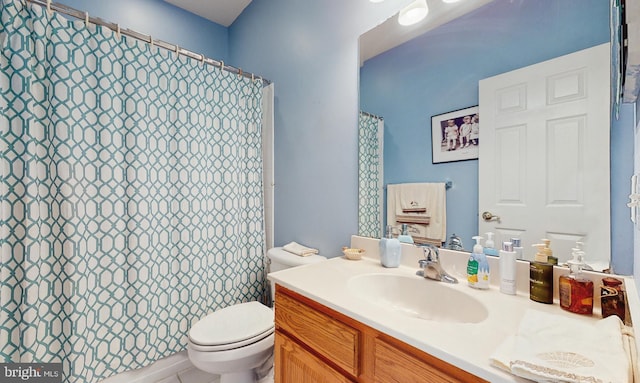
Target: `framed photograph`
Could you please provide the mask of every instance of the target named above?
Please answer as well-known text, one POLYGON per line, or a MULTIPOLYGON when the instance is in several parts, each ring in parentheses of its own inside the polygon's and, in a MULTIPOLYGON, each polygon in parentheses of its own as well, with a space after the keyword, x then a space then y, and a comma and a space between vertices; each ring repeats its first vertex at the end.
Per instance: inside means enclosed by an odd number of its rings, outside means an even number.
POLYGON ((477 159, 479 151, 479 107, 475 106, 433 116, 431 117, 432 131, 432 161, 434 164, 441 163, 477 159))

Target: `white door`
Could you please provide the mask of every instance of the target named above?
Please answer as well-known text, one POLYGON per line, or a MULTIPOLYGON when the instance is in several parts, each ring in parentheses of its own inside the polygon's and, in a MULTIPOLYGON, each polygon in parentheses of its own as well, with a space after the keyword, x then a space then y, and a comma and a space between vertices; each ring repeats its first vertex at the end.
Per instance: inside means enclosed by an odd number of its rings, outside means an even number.
POLYGON ((609 266, 610 244, 610 164, 609 160, 610 102, 610 56, 609 43, 598 46, 483 80, 479 84, 480 143, 479 148, 479 228, 480 236, 489 231, 496 233, 496 246, 513 237, 521 238, 526 258, 531 260, 536 250, 531 246, 544 238, 550 239, 552 248, 561 263, 569 259, 576 241, 584 241, 588 264, 603 270, 609 266), (482 212, 488 212, 500 218, 486 221, 482 212))

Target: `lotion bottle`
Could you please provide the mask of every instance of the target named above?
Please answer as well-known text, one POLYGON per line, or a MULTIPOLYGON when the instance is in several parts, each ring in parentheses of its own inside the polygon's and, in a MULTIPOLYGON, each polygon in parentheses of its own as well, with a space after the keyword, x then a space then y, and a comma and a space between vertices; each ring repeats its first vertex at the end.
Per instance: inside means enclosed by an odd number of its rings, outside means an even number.
POLYGON ((485 243, 484 250, 483 250, 485 255, 498 256, 498 251, 496 250, 493 238, 494 233, 490 232, 486 232, 487 239, 485 243))
POLYGON ((524 250, 522 246, 521 245, 521 240, 518 238, 511 238, 511 241, 513 245, 513 249, 516 253, 516 257, 519 261, 524 259, 524 255, 523 254, 524 250))
POLYGON ((489 289, 489 266, 480 241, 484 238, 480 236, 472 237, 476 242, 467 264, 467 279, 470 287, 478 289, 489 289))
POLYGON ((401 233, 398 237, 399 242, 413 244, 414 242, 413 238, 411 236, 408 232, 408 225, 406 224, 402 224, 402 228, 401 233))
POLYGON ((538 248, 538 251, 533 262, 530 263, 530 299, 537 302, 549 304, 553 304, 553 265, 547 261, 550 253, 552 253, 549 247, 550 241, 545 239, 544 239, 542 244, 532 245, 538 248))
POLYGON ((401 258, 401 245, 398 239, 393 237, 392 232, 392 228, 389 224, 386 229, 386 237, 380 239, 379 245, 379 249, 380 259, 382 266, 390 268, 394 268, 399 267, 401 258))
POLYGON ((513 249, 513 244, 510 242, 503 242, 502 248, 499 253, 500 290, 503 294, 516 295, 516 280, 517 254, 513 249))

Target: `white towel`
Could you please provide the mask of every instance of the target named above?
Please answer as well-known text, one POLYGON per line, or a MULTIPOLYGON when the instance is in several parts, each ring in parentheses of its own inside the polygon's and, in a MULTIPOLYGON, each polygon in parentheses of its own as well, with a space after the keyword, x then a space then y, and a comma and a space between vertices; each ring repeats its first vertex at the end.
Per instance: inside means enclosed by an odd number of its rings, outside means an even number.
POLYGON ((283 246, 283 249, 289 252, 303 257, 319 253, 320 252, 316 249, 307 247, 302 245, 295 242, 291 242, 283 246))
POLYGON ((396 216, 406 217, 410 215, 416 217, 416 220, 421 219, 429 219, 428 224, 415 223, 410 225, 410 235, 417 237, 426 238, 438 241, 441 243, 446 241, 446 187, 445 183, 407 183, 403 184, 391 184, 387 185, 387 225, 400 226, 396 216), (421 209, 424 208, 425 212, 407 212, 413 209, 421 209))
POLYGON ((499 347, 490 358, 492 365, 515 375, 538 382, 572 382, 625 383, 634 381, 631 369, 630 356, 625 345, 627 341, 624 334, 629 331, 616 315, 594 322, 582 320, 585 318, 574 318, 528 309, 523 318, 515 335, 508 338, 499 347))

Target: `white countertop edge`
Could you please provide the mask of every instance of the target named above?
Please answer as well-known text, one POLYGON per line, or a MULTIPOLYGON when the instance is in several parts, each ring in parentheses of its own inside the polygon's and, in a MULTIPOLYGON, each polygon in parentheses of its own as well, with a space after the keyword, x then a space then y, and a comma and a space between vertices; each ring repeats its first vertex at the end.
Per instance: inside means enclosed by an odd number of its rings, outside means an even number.
MULTIPOLYGON (((640 298, 638 294, 638 290, 633 277, 624 277, 625 293, 630 317, 632 322, 634 318, 640 318, 640 298)), ((635 340, 636 346, 636 350, 640 351, 640 337, 636 333, 635 340)), ((640 364, 638 368, 640 371, 640 364)))

